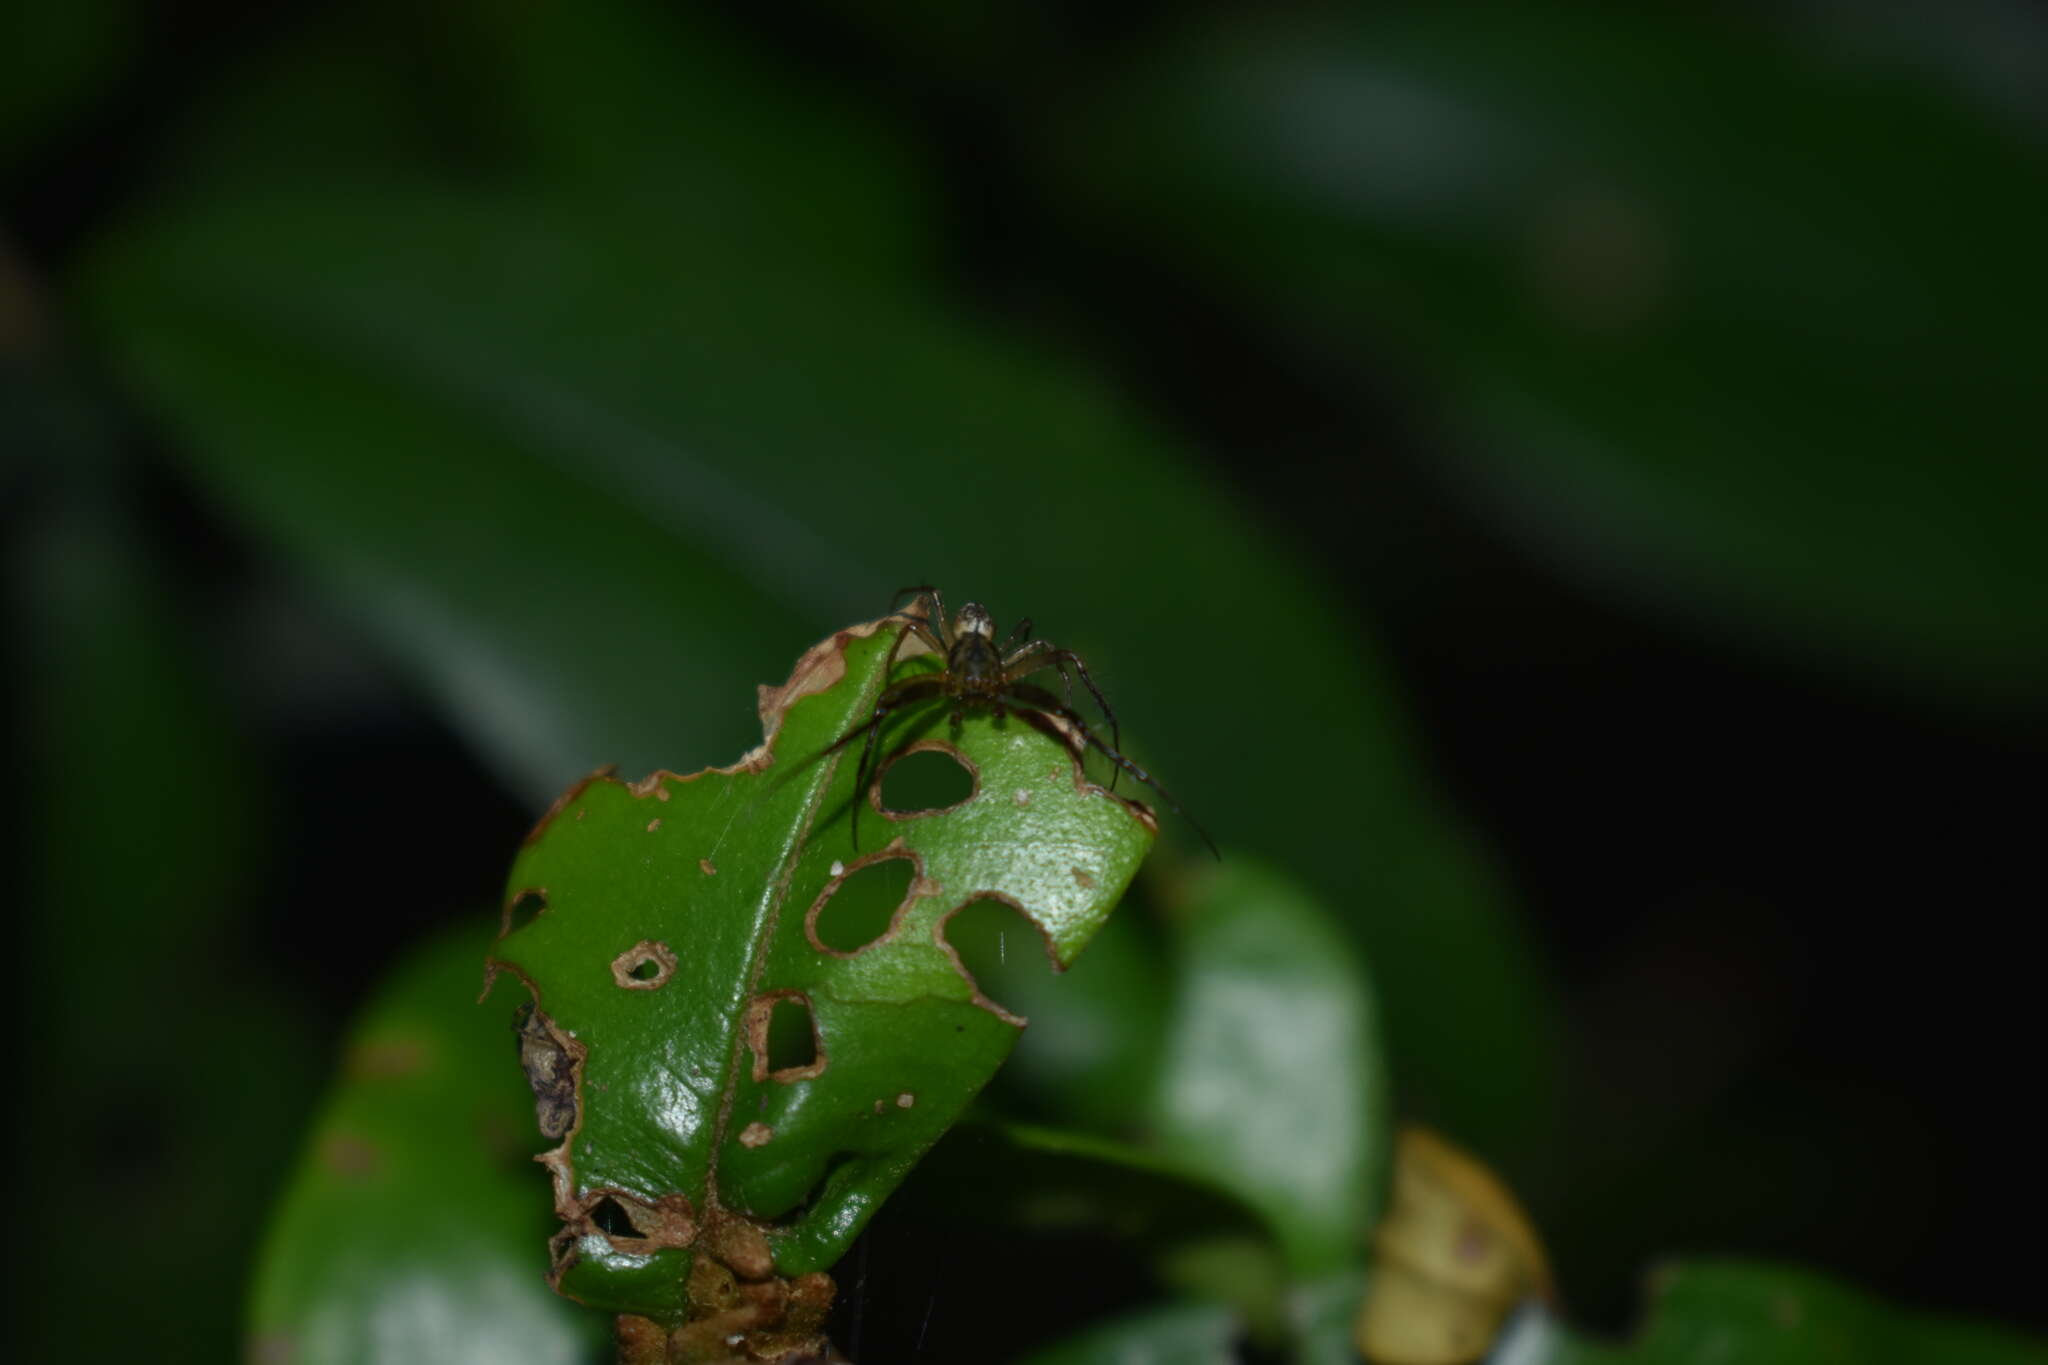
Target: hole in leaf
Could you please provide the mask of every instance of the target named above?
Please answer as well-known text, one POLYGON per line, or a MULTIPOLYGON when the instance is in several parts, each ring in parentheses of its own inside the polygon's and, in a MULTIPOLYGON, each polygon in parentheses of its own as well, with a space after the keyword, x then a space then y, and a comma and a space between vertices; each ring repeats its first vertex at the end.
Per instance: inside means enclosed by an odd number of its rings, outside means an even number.
POLYGON ((589 1211, 589 1221, 608 1236, 621 1237, 639 1237, 643 1235, 623 1206, 612 1197, 607 1196, 600 1199, 589 1211))
POLYGON ((503 912, 501 927, 501 937, 529 926, 547 907, 546 891, 538 889, 528 889, 522 891, 507 904, 503 912))
POLYGON ((825 1041, 820 1035, 807 998, 800 991, 779 990, 755 997, 747 1007, 744 1029, 747 1046, 752 1055, 752 1079, 757 1082, 769 1080, 787 1084, 823 1075, 828 1063, 825 1041))
POLYGON ((975 795, 978 776, 966 760, 950 747, 927 741, 894 758, 885 766, 880 785, 880 806, 885 814, 902 817, 933 814, 962 805, 975 795))
POLYGON ((658 989, 667 983, 677 967, 677 956, 663 941, 644 940, 623 952, 611 963, 611 971, 615 983, 624 989, 646 991, 658 989))
POLYGON ((1048 942, 1040 927, 1009 902, 992 896, 974 900, 950 914, 942 923, 940 934, 987 1003, 1006 1018, 1022 1023, 1022 1019, 1002 1007, 987 993, 1007 978, 1014 980, 1020 971, 1050 971, 1048 942))
POLYGON ((869 946, 887 932, 896 911, 906 899, 917 865, 910 857, 896 856, 876 860, 855 869, 841 880, 811 912, 811 927, 814 941, 828 950, 851 954, 869 946))
POLYGON ((841 1150, 833 1153, 827 1160, 819 1177, 801 1201, 783 1221, 785 1225, 793 1225, 806 1213, 831 1192, 834 1186, 847 1172, 847 1168, 861 1158, 860 1152, 841 1150))
POLYGON ((786 997, 776 1002, 769 1015, 767 1034, 767 1066, 771 1073, 811 1067, 818 1058, 811 1011, 806 1001, 796 997, 786 997))

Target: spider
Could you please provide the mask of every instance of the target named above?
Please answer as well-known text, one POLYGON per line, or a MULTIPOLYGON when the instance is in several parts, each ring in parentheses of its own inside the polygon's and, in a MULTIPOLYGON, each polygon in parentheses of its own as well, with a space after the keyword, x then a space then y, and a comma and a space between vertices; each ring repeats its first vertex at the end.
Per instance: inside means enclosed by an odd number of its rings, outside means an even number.
MULTIPOLYGON (((994 618, 982 604, 968 601, 949 622, 940 590, 924 584, 897 590, 888 616, 904 622, 883 668, 886 678, 907 639, 917 637, 944 660, 942 669, 890 684, 878 696, 868 719, 846 732, 816 756, 821 758, 864 738, 855 791, 866 794, 876 769, 876 746, 883 724, 891 715, 934 702, 949 702, 951 722, 956 729, 969 712, 1015 715, 1071 750, 1093 747, 1112 763, 1111 790, 1120 770, 1149 786, 1167 806, 1187 820, 1212 853, 1221 858, 1214 841, 1151 774, 1120 752, 1120 731, 1113 712, 1079 655, 1043 639, 1031 640, 1032 621, 1021 618, 999 645, 996 641, 994 618), (1077 674, 1100 709, 1111 736, 1106 743, 1072 707, 1072 680, 1077 674), (1051 669, 1062 678, 1063 698, 1027 680, 1051 669), (909 608, 898 608, 906 597, 913 598, 909 608)), ((858 849, 859 794, 852 811, 854 845, 858 849)))

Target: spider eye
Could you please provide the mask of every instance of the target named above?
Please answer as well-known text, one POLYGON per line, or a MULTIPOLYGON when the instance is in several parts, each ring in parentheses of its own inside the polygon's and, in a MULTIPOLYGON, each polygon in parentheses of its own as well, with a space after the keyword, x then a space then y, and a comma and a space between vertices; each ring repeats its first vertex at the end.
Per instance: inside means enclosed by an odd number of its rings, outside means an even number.
POLYGON ((977 603, 967 603, 959 611, 955 628, 957 634, 971 634, 987 637, 993 635, 994 626, 992 617, 985 607, 977 603))

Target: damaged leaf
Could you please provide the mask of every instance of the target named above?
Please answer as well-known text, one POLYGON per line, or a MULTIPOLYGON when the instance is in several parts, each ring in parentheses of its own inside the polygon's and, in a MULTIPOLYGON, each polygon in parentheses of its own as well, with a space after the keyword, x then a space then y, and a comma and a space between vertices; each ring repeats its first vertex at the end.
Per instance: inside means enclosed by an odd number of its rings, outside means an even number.
MULTIPOLYGON (((881 753, 936 749, 967 770, 970 796, 933 808, 899 807, 886 762, 869 792, 860 848, 853 845, 854 754, 831 745, 870 715, 898 627, 878 621, 841 632, 808 652, 784 687, 761 689, 765 743, 732 767, 626 782, 602 772, 567 792, 529 837, 508 883, 505 927, 490 968, 526 987, 515 1033, 540 1132, 561 1142, 545 1154, 561 1229, 551 1243, 551 1279, 566 1296, 637 1319, 633 1333, 669 1334, 667 1350, 689 1349, 683 1337, 747 1335, 798 1350, 816 1332, 832 1290, 822 1273, 1006 1057, 1025 1021, 980 988, 963 926, 994 933, 1000 955, 1044 956, 1047 970, 1063 970, 1103 923, 1157 834, 1151 812, 1094 784, 1060 741, 1016 720, 971 716, 957 732, 931 711, 885 730, 881 753)), ((933 665, 910 657, 899 672, 933 665)))
POLYGON ((533 1248, 546 1231, 545 1199, 533 1186, 524 1127, 528 1113, 516 1075, 505 1066, 502 1026, 473 1007, 479 934, 467 933, 428 946, 407 963, 352 1028, 341 1069, 270 1226, 252 1288, 247 1359, 258 1365, 586 1365, 599 1357, 598 1325, 546 1291, 533 1248))

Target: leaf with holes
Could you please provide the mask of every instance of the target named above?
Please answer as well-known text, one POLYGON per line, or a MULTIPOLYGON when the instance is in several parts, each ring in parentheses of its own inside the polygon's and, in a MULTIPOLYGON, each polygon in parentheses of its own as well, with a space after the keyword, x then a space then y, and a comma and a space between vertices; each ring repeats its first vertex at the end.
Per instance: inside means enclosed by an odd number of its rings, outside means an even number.
MULTIPOLYGON (((1101 926, 1157 834, 1150 812, 1095 785, 1063 742, 1013 717, 971 715, 955 731, 937 707, 891 719, 880 752, 950 766, 965 790, 905 798, 892 760, 861 796, 870 810, 854 847, 855 745, 831 746, 870 716, 901 626, 885 620, 844 630, 806 653, 785 685, 760 690, 766 741, 735 765, 683 777, 663 771, 631 784, 602 772, 566 793, 530 836, 514 866, 492 971, 517 977, 532 997, 518 1014, 519 1051, 535 1097, 561 1229, 552 1242, 552 1282, 569 1297, 627 1315, 621 1330, 648 1334, 753 1332, 758 1347, 794 1350, 814 1336, 832 1287, 822 1275, 924 1151, 947 1129, 1008 1053, 1025 1021, 982 993, 970 968, 980 945, 1045 953, 1062 970, 1101 926)), ((936 662, 913 656, 895 665, 899 675, 936 662)))
MULTIPOLYGON (((522 1151, 522 1096, 517 1076, 503 1066, 504 1034, 473 1004, 483 925, 433 942, 411 953, 351 1028, 340 1068, 262 1241, 249 1296, 247 1361, 315 1365, 581 1365, 599 1359, 601 1334, 574 1308, 549 1294, 537 1276, 535 1240, 546 1232, 545 1204, 522 1151)), ((203 1350, 191 1358, 228 1358, 203 1350)))

